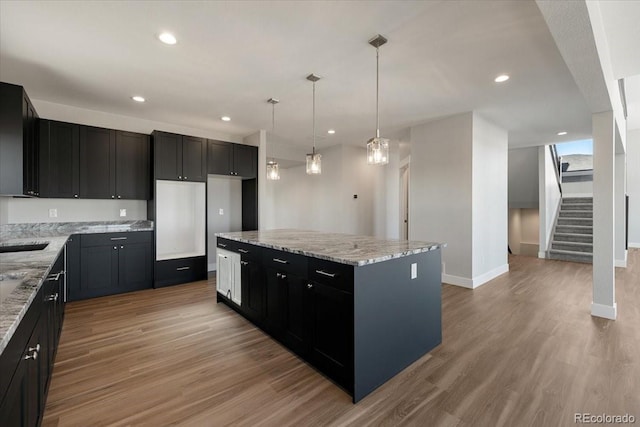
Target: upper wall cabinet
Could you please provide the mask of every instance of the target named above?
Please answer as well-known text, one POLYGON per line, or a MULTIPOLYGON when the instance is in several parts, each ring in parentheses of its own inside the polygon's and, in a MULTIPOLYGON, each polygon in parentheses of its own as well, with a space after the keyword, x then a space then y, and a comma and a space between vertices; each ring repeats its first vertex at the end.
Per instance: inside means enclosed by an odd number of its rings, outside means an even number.
POLYGON ((206 139, 202 138, 181 135, 157 131, 152 132, 153 139, 154 161, 154 171, 155 179, 164 180, 194 181, 205 182, 207 173, 206 166, 206 139))
POLYGON ((126 199, 135 199, 144 200, 150 197, 150 154, 149 135, 47 120, 41 120, 39 128, 40 144, 40 196, 52 198, 126 199))
POLYGON ((39 177, 40 197, 53 198, 78 198, 80 193, 79 186, 80 179, 79 174, 80 164, 79 155, 80 151, 79 144, 79 136, 80 126, 76 124, 45 120, 40 120, 40 159, 39 163, 40 169, 39 177))
POLYGON ((39 192, 38 185, 38 151, 37 124, 38 116, 23 87, 5 83, 0 83, 0 195, 28 195, 37 196, 39 192))
POLYGON ((207 157, 208 173, 212 174, 238 176, 245 178, 255 178, 257 175, 257 147, 214 140, 209 140, 207 157))

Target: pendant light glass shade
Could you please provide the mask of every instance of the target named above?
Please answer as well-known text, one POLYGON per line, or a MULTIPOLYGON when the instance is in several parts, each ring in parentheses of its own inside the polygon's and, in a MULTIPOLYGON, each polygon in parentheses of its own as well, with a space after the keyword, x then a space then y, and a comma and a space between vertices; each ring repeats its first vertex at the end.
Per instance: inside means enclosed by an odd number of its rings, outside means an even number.
POLYGON ((306 155, 306 173, 312 175, 321 174, 321 154, 314 152, 306 155))
POLYGON ((371 165, 383 165, 388 164, 389 160, 389 139, 376 137, 371 139, 367 142, 367 163, 371 165))
POLYGON ((313 83, 313 125, 312 130, 313 146, 312 153, 306 155, 306 173, 310 175, 317 175, 321 174, 321 154, 315 153, 315 139, 316 135, 315 130, 315 84, 320 78, 313 74, 307 75, 307 79, 313 83))
POLYGON ((277 162, 273 161, 269 161, 267 164, 267 179, 270 180, 279 180, 280 178, 279 170, 279 166, 277 162))
POLYGON ((376 48, 376 136, 367 142, 367 163, 371 165, 385 165, 389 163, 389 139, 384 138, 380 138, 379 113, 379 47, 385 44, 388 40, 379 34, 368 43, 376 48))

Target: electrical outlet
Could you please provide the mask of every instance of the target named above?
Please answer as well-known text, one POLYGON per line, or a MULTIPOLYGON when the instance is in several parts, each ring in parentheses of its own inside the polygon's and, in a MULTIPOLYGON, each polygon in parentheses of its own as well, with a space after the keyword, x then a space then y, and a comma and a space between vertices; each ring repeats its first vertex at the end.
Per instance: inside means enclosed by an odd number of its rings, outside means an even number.
POLYGON ((49 217, 52 218, 56 218, 58 216, 57 213, 57 209, 53 208, 51 209, 49 209, 49 217))
POLYGON ((417 277, 417 263, 412 263, 411 266, 411 279, 416 279, 417 277))
POLYGON ((127 215, 126 209, 120 209, 120 217, 126 217, 127 215))
POLYGON ((219 210, 219 215, 224 215, 224 210, 225 209, 221 208, 219 210))

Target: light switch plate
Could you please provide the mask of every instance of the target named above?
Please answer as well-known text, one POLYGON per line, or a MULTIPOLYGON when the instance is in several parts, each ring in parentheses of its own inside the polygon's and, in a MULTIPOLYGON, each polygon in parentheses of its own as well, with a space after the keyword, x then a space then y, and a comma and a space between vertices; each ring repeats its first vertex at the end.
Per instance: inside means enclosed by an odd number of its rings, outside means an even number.
POLYGON ((49 209, 49 217, 52 218, 56 218, 58 216, 57 213, 57 209, 53 208, 51 209, 49 209))
POLYGON ((225 209, 221 208, 219 210, 219 215, 224 215, 224 210, 225 209))
POLYGON ((127 213, 126 214, 126 209, 120 209, 120 217, 126 217, 127 213))
POLYGON ((412 263, 411 266, 411 279, 416 279, 417 277, 417 263, 412 263))

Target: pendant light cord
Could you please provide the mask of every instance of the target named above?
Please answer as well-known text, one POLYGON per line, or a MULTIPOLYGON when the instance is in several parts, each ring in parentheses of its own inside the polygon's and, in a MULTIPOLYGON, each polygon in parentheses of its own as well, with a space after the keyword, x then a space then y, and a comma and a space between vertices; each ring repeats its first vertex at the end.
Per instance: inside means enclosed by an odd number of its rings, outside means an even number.
POLYGON ((380 138, 379 121, 379 47, 376 47, 376 138, 380 138))
POLYGON ((313 147, 312 152, 315 156, 315 142, 316 138, 315 125, 315 80, 313 83, 313 127, 312 125, 313 131, 313 147))

